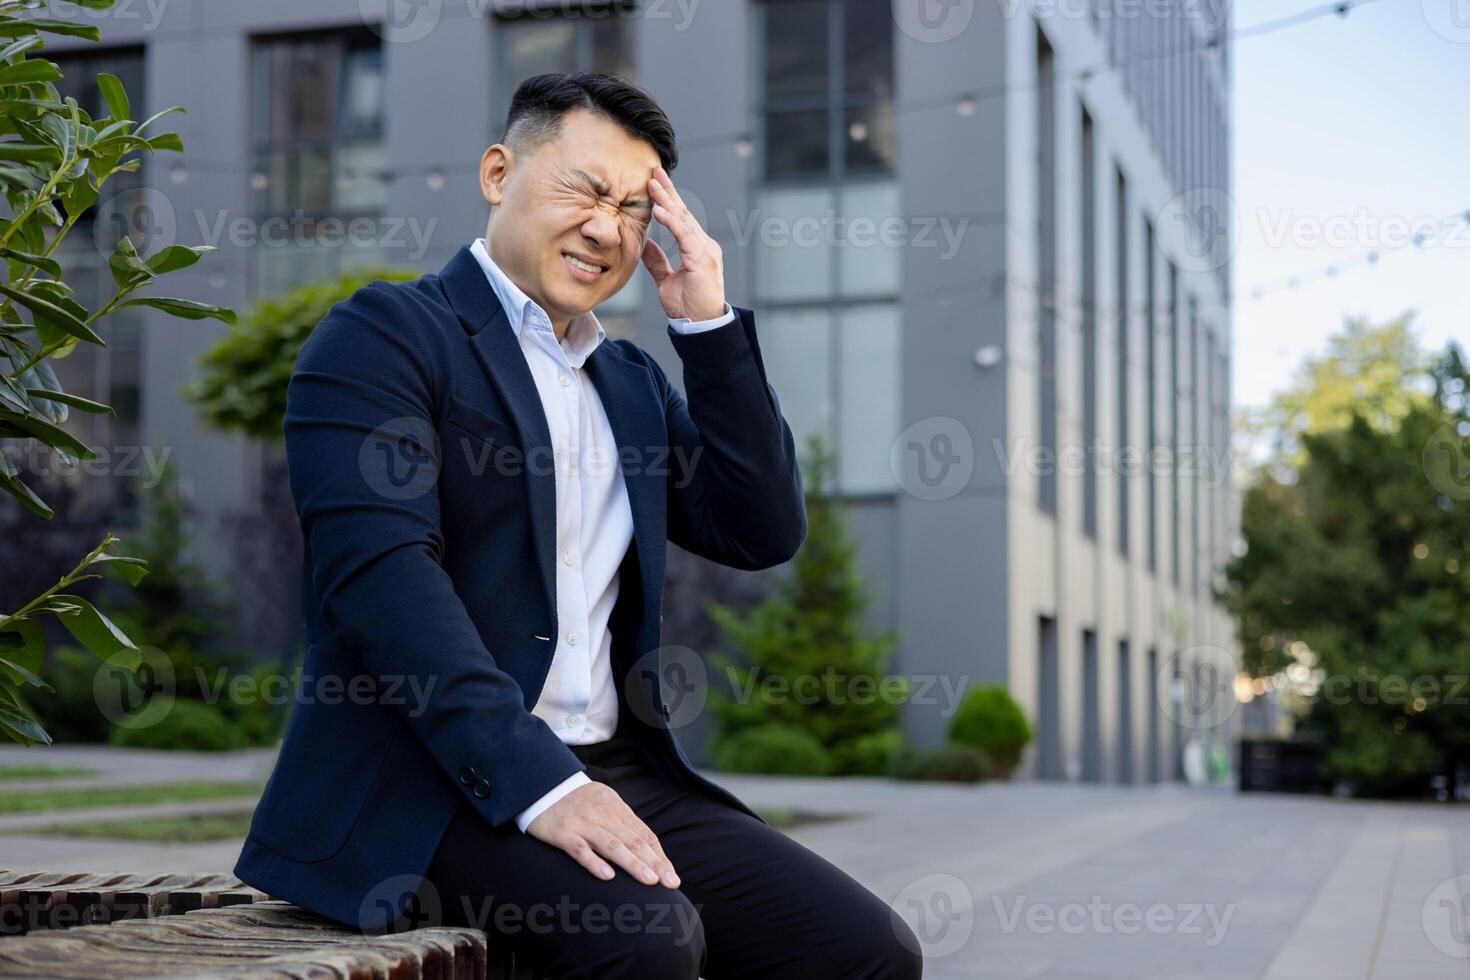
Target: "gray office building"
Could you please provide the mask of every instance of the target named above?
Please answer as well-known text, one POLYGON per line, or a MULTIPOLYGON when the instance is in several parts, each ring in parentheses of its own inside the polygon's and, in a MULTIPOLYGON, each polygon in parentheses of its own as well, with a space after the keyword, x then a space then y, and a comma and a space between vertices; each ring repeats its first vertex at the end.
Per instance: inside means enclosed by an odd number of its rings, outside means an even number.
MULTIPOLYGON (((1233 728, 1233 628, 1211 594, 1236 535, 1238 498, 1228 478, 1231 334, 1231 25, 1210 19, 1220 5, 1171 0, 645 0, 641 4, 470 0, 271 0, 151 4, 136 0, 102 17, 103 47, 56 43, 52 55, 77 76, 102 69, 120 75, 149 112, 180 100, 190 112, 173 120, 189 152, 156 157, 97 217, 167 240, 220 245, 221 253, 178 276, 171 291, 237 307, 358 264, 436 270, 486 225, 475 171, 519 79, 543 71, 593 68, 622 72, 648 88, 670 113, 680 140, 676 183, 725 253, 730 300, 755 309, 767 364, 793 429, 824 434, 837 457, 834 490, 848 507, 878 626, 900 633, 893 666, 927 694, 905 710, 905 732, 919 745, 943 741, 957 685, 1005 684, 1037 730, 1022 772, 1042 778, 1137 782, 1176 778, 1191 737, 1222 737, 1233 728)), ((103 445, 168 447, 201 520, 200 556, 249 603, 292 591, 294 575, 262 572, 250 543, 279 484, 278 449, 205 431, 179 393, 201 352, 226 329, 213 323, 115 321, 111 348, 67 365, 68 385, 117 404, 120 415, 91 436, 103 445)), ((611 336, 633 336, 679 374, 655 298, 641 274, 599 313, 611 336)), ((101 256, 76 247, 69 260, 80 276, 107 277, 101 256)))

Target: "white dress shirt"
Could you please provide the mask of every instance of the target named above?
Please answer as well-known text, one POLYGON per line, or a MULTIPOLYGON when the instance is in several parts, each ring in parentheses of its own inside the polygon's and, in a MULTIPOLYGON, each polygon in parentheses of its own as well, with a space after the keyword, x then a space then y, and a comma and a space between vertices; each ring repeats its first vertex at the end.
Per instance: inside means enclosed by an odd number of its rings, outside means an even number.
MULTIPOLYGON (((547 314, 504 274, 491 258, 483 238, 470 246, 503 307, 538 390, 552 442, 556 507, 555 603, 559 632, 549 671, 533 713, 544 720, 565 744, 584 744, 606 740, 616 731, 618 702, 611 666, 611 635, 607 625, 619 592, 619 568, 633 537, 633 520, 615 438, 596 388, 584 371, 584 363, 606 336, 593 312, 574 318, 559 343, 547 314)), ((580 771, 559 784, 515 818, 522 832, 541 812, 590 779, 580 771)), ((727 302, 725 315, 710 321, 670 320, 671 329, 686 334, 723 326, 736 318, 727 302)))

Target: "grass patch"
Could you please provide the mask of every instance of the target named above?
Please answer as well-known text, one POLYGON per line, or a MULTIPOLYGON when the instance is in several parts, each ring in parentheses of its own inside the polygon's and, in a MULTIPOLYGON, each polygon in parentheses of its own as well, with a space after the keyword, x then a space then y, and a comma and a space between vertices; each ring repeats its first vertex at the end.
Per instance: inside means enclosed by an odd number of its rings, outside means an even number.
POLYGON ((94 776, 98 774, 98 770, 86 768, 51 767, 38 765, 24 765, 8 766, 0 765, 0 781, 94 776))
POLYGON ((841 821, 851 818, 846 814, 817 813, 789 808, 773 808, 771 809, 757 809, 758 814, 773 828, 784 831, 811 825, 841 821))
POLYGON ((87 824, 55 825, 34 829, 16 830, 16 834, 159 843, 199 843, 226 840, 242 840, 247 835, 251 818, 250 810, 240 812, 116 820, 87 824))
POLYGON ((0 814, 11 814, 126 805, 141 805, 255 797, 263 790, 263 784, 256 782, 207 782, 197 781, 146 785, 46 789, 10 792, 0 796, 0 814))

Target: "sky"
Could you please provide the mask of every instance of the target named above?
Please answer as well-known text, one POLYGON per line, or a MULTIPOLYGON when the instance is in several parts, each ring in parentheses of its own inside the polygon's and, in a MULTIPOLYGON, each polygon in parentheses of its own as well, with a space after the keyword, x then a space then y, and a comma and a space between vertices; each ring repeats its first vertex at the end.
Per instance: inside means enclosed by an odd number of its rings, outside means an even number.
MULTIPOLYGON (((1331 16, 1291 29, 1238 42, 1235 51, 1235 199, 1240 220, 1234 271, 1235 319, 1234 393, 1237 406, 1260 406, 1288 383, 1304 357, 1319 352, 1348 316, 1364 316, 1377 323, 1414 310, 1418 336, 1426 349, 1439 350, 1451 336, 1470 347, 1470 219, 1441 227, 1440 219, 1470 212, 1470 0, 1377 0, 1343 18, 1331 16), (1420 226, 1442 229, 1422 247, 1402 246, 1420 226), (1383 254, 1376 267, 1363 262, 1374 248, 1383 254), (1335 279, 1322 275, 1333 264, 1342 267, 1335 279), (1283 285, 1294 276, 1302 281, 1296 290, 1283 285), (1258 300, 1251 292, 1268 286, 1258 300)), ((1235 0, 1234 22, 1237 29, 1321 5, 1322 0, 1235 0)))

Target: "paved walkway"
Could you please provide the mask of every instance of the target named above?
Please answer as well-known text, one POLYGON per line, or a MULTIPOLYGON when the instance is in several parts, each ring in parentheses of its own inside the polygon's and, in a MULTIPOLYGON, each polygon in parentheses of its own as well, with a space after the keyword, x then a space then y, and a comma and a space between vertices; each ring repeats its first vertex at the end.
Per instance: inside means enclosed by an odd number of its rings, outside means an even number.
MULTIPOLYGON (((904 913, 926 943, 926 977, 1061 980, 1141 978, 1176 980, 1470 980, 1470 924, 1463 907, 1470 888, 1470 812, 1463 807, 1381 804, 1188 790, 1176 787, 1128 789, 1049 784, 958 786, 901 784, 875 779, 818 780, 720 775, 719 779, 754 806, 851 815, 847 820, 801 825, 792 836, 844 868, 904 913)), ((0 835, 0 867, 106 870, 229 870, 239 844, 144 845, 0 835)), ((246 778, 269 764, 270 753, 244 752, 217 756, 88 749, 0 750, 0 765, 41 762, 92 767, 174 780, 246 778)), ((151 813, 196 810, 182 806, 149 808, 151 813)))

